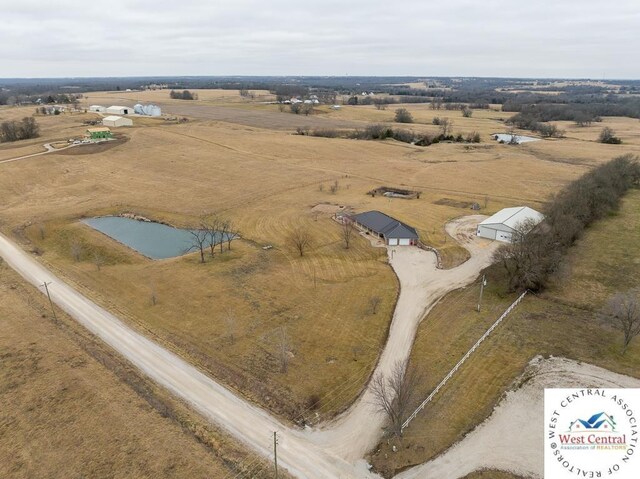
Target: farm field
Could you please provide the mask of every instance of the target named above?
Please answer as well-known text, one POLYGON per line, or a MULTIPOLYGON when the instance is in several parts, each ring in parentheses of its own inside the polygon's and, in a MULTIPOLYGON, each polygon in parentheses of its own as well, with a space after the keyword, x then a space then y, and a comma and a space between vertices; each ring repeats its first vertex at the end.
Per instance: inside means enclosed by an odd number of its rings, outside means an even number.
MULTIPOLYGON (((586 362, 625 375, 640 377, 640 340, 632 342, 626 354, 621 356, 622 334, 598 318, 597 312, 612 293, 636 287, 639 274, 640 243, 637 239, 637 212, 640 205, 640 191, 631 191, 624 199, 620 212, 614 216, 596 223, 570 251, 568 275, 541 296, 529 295, 461 368, 457 375, 408 427, 396 453, 391 453, 385 442, 373 457, 373 463, 390 478, 393 472, 435 457, 461 438, 489 415, 505 390, 519 387, 512 382, 521 374, 529 361, 536 355, 563 357, 586 362), (611 231, 618 231, 615 241, 610 241, 607 250, 601 247, 605 238, 611 238, 611 231)), ((421 324, 412 353, 411 363, 416 367, 430 366, 421 397, 425 397, 511 302, 516 296, 504 294, 504 281, 499 267, 495 265, 488 269, 489 287, 485 289, 482 312, 475 311, 480 286, 474 286, 449 294, 421 324)))
MULTIPOLYGON (((482 132, 482 144, 441 144, 419 147, 393 141, 366 141, 299 136, 291 133, 307 118, 277 111, 277 107, 248 102, 232 91, 199 91, 199 101, 160 100, 166 91, 87 94, 86 105, 158 100, 167 114, 188 103, 190 121, 180 125, 152 119, 134 120, 136 127, 116 130, 128 140, 102 152, 79 148, 0 166, 0 229, 18 239, 46 264, 89 296, 259 404, 293 421, 317 421, 341 411, 356 398, 369 377, 386 337, 398 287, 383 250, 371 248, 367 240, 358 236, 349 249, 343 247, 339 225, 329 217, 342 206, 357 212, 376 208, 416 227, 423 242, 441 249, 447 268, 465 260, 464 251, 443 231, 446 220, 469 214, 471 202, 478 202, 484 215, 504 207, 525 204, 536 207, 565 184, 594 166, 622 153, 640 151, 640 141, 633 133, 634 120, 612 119, 626 144, 620 147, 594 143, 602 124, 579 129, 577 139, 548 140, 517 146, 501 145, 489 140, 488 134, 505 129, 502 112, 477 110, 472 118, 462 118, 459 112, 433 112, 424 105, 405 105, 422 124, 398 126, 436 131, 430 120, 435 115, 454 117, 454 130, 482 132), (196 254, 165 261, 149 261, 78 222, 81 217, 131 212, 179 226, 196 226, 202 213, 215 212, 233 221, 242 238, 201 266, 196 254), (382 185, 421 190, 419 200, 401 200, 367 196, 367 192, 382 185), (287 238, 298 227, 309 231, 314 243, 304 257, 299 257, 287 238), (251 114, 251 123, 240 115, 225 122, 208 119, 208 111, 227 107, 224 114, 251 114), (370 304, 377 297, 380 305, 373 313, 370 304), (274 123, 273 117, 286 118, 282 124, 274 123)), ((0 149, 8 159, 16 151, 35 147, 53 139, 84 133, 83 114, 42 118, 42 137, 0 149)), ((428 380, 435 382, 476 335, 509 298, 489 300, 481 321, 458 338, 454 352, 438 351, 428 380)), ((384 112, 371 107, 348 107, 307 117, 359 125, 393 116, 393 105, 384 112)), ((431 451, 438 452, 463 431, 466 423, 455 425, 431 451)), ((1 108, 0 118, 30 115, 31 108, 1 108)), ((437 324, 437 316, 429 316, 424 324, 437 324)), ((508 374, 496 386, 508 386, 508 374)), ((443 337, 453 334, 441 325, 443 337)))
POLYGON ((0 476, 16 478, 48 477, 53 478, 82 477, 150 477, 193 478, 222 477, 233 472, 236 464, 254 459, 210 428, 200 424, 200 420, 190 418, 185 407, 168 398, 166 394, 149 384, 58 309, 55 321, 44 297, 4 264, 0 264, 0 351, 0 400, 3 406, 0 415, 0 436, 3 446, 0 450, 0 476), (185 427, 188 422, 199 429, 197 437, 185 427))

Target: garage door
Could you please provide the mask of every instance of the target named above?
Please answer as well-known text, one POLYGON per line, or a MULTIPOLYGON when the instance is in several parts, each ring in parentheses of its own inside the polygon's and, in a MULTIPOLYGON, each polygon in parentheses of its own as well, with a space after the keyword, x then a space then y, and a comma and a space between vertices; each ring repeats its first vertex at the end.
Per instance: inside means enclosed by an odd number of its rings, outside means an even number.
POLYGON ((399 239, 399 245, 403 245, 405 246, 410 245, 410 239, 406 238, 407 239, 399 239))
POLYGON ((398 239, 396 238, 389 238, 388 243, 388 244, 393 246, 398 245, 398 239))

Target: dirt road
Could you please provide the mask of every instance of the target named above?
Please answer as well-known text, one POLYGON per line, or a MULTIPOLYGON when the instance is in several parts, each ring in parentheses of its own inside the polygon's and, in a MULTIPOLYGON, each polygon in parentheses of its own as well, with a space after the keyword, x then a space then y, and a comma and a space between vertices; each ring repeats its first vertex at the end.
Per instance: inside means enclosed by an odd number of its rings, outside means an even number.
POLYGON ((199 412, 228 431, 238 439, 265 457, 272 456, 272 431, 279 431, 278 462, 294 475, 301 478, 363 478, 376 477, 363 470, 359 473, 355 466, 322 450, 303 437, 301 432, 285 426, 266 412, 254 406, 223 387, 179 357, 133 330, 111 314, 68 286, 4 236, 0 234, 0 256, 30 283, 41 288, 42 282, 50 282, 49 288, 53 301, 93 333, 117 351, 152 379, 193 406, 199 412))
POLYGON ((397 479, 421 479, 438 478, 456 479, 464 476, 477 469, 484 468, 511 471, 520 476, 538 479, 543 477, 543 447, 532 447, 532 445, 543 445, 543 420, 544 406, 543 402, 544 388, 560 387, 565 388, 579 387, 624 388, 640 388, 640 380, 619 374, 591 365, 561 358, 543 359, 539 357, 532 361, 523 376, 532 378, 519 390, 509 392, 490 417, 462 440, 439 457, 423 465, 412 468, 396 476, 397 479))
MULTIPOLYGON (((391 326, 388 340, 382 353, 374 374, 388 375, 396 362, 405 360, 409 357, 418 325, 435 303, 451 290, 467 285, 474 280, 482 269, 490 264, 492 254, 498 244, 475 236, 475 230, 477 223, 486 217, 477 215, 464 217, 448 223, 446 227, 448 233, 459 241, 471 254, 471 258, 459 267, 449 270, 440 270, 436 268, 435 254, 417 248, 397 247, 388 248, 389 260, 399 279, 401 290, 391 326)), ((361 458, 376 445, 381 436, 385 418, 375 412, 370 391, 366 390, 350 409, 334 420, 319 429, 308 432, 309 439, 328 451, 351 462, 361 458)))

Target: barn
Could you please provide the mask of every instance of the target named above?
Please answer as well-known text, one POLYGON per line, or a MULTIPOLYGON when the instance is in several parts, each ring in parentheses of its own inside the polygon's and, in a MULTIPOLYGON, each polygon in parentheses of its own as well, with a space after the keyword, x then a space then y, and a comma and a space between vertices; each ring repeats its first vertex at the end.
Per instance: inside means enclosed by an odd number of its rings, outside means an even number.
POLYGON ((414 245, 418 243, 418 236, 417 232, 414 228, 387 215, 378 211, 368 211, 353 216, 352 218, 356 225, 362 229, 379 237, 384 239, 386 244, 391 246, 400 245, 414 245))
POLYGON ((103 118, 102 125, 108 127, 113 127, 132 126, 134 122, 130 119, 117 116, 108 116, 103 118))
POLYGON ((87 133, 92 140, 112 138, 111 130, 107 127, 96 127, 94 128, 88 128, 87 133))
POLYGON ((104 106, 98 105, 92 105, 89 107, 89 111, 96 112, 106 112, 106 108, 104 106))
POLYGON ((538 224, 545 218, 542 214, 531 208, 524 206, 506 208, 501 210, 492 216, 479 223, 477 230, 477 236, 508 243, 513 241, 515 233, 519 231, 522 224, 538 224))
POLYGON ((133 109, 129 107, 123 106, 111 106, 107 108, 106 109, 106 113, 114 115, 127 115, 133 113, 133 109))

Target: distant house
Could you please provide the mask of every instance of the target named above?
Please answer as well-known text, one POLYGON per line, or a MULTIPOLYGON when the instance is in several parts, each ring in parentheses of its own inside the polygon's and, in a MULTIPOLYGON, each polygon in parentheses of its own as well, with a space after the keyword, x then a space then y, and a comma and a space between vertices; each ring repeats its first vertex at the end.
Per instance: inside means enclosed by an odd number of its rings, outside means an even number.
POLYGON ((101 139, 112 138, 111 130, 107 127, 95 127, 87 129, 87 133, 92 140, 101 139))
POLYGON ((108 116, 103 118, 102 125, 108 127, 113 127, 132 126, 134 122, 130 119, 117 116, 108 116))
POLYGON ((114 115, 127 115, 133 113, 133 109, 129 107, 123 106, 111 106, 107 108, 106 109, 106 113, 114 115))
POLYGON ((96 112, 106 112, 106 107, 99 105, 92 105, 89 107, 89 111, 96 112))
POLYGON ((385 240, 385 244, 393 246, 398 245, 417 245, 419 237, 414 228, 387 215, 378 211, 369 211, 352 216, 352 218, 356 225, 365 230, 385 240))
POLYGON ((477 230, 477 236, 493 240, 510 243, 515 239, 514 233, 521 233, 522 226, 526 225, 533 226, 538 224, 545 218, 542 214, 526 206, 521 206, 502 209, 492 216, 479 223, 477 230))

